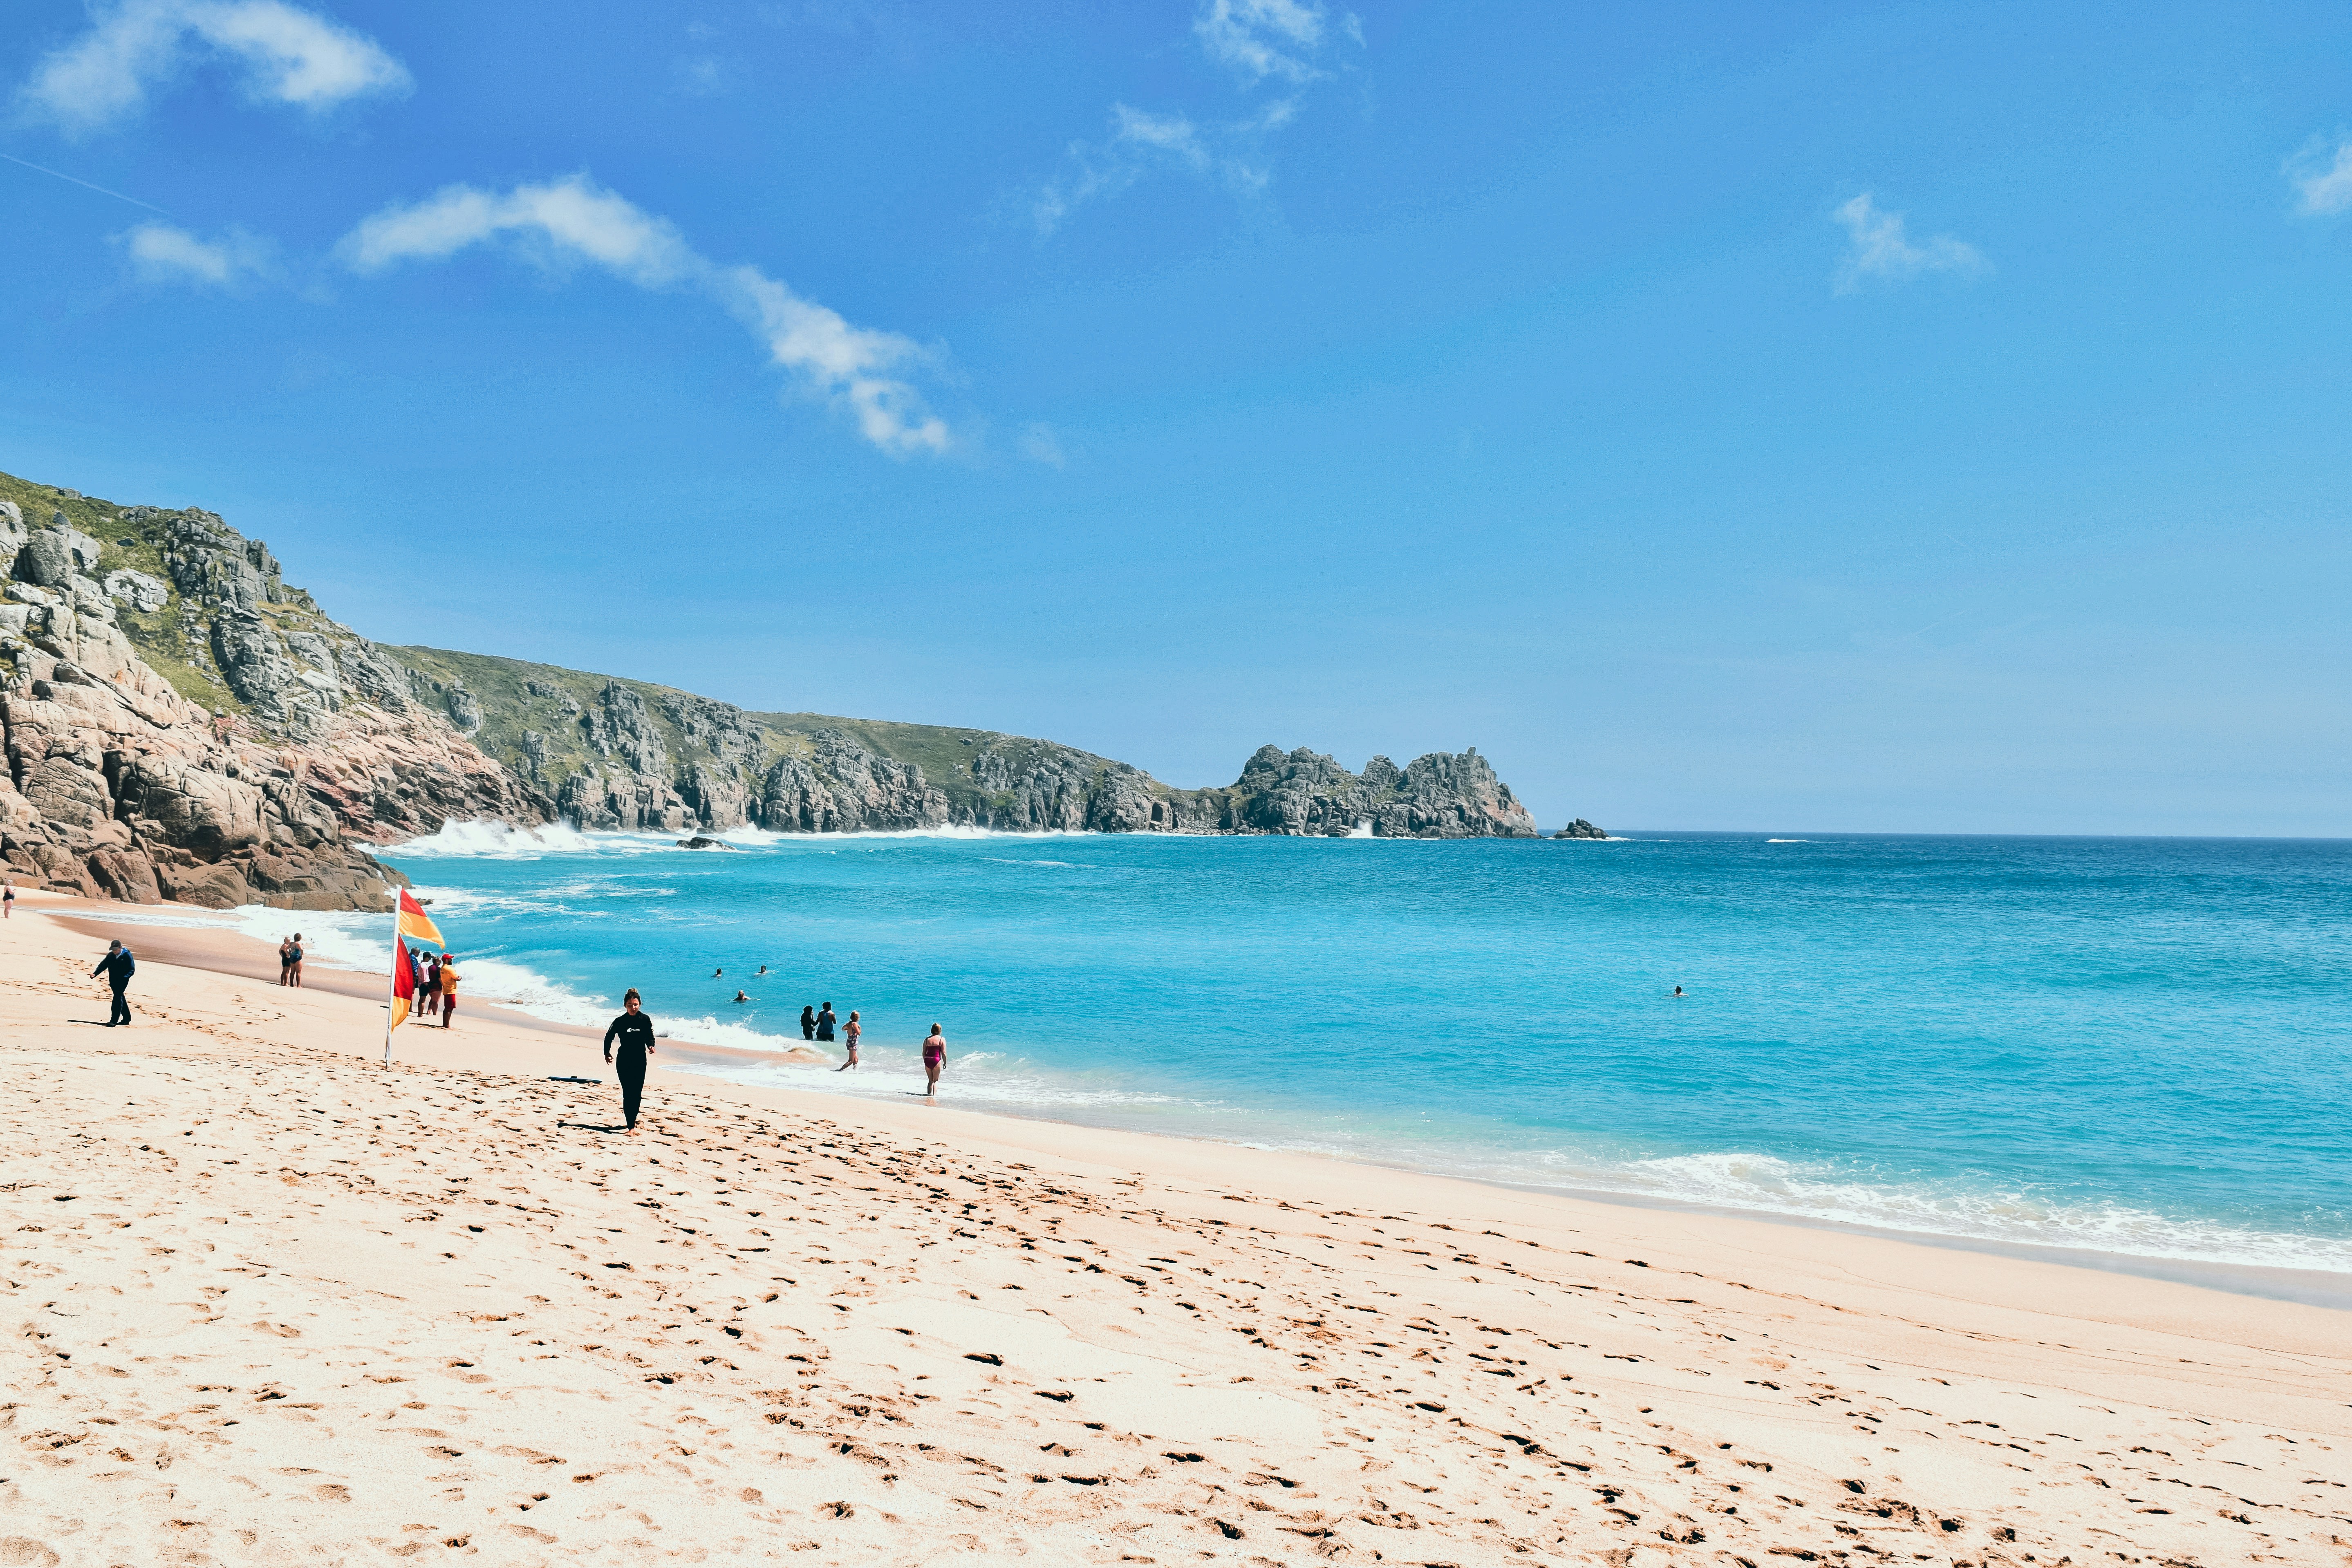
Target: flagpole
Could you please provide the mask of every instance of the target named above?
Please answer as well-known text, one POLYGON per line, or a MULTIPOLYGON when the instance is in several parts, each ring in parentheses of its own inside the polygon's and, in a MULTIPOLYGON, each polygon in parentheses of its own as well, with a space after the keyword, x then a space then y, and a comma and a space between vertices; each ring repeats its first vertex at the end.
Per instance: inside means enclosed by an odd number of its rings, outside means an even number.
POLYGON ((392 926, 392 960, 387 968, 387 996, 383 1064, 387 1068, 391 1060, 394 1023, 393 1016, 401 945, 403 941, 398 895, 395 889, 392 926))

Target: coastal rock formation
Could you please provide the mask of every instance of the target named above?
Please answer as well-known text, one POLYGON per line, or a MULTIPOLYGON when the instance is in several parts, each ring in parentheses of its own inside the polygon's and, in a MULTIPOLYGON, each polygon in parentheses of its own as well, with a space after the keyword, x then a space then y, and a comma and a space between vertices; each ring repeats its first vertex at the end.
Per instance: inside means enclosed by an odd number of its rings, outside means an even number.
POLYGON ((838 730, 824 729, 807 734, 803 746, 779 758, 767 772, 758 806, 759 826, 778 832, 842 832, 913 829, 943 826, 950 820, 947 796, 924 782, 920 766, 899 763, 874 752, 838 730))
POLYGON ((1152 832, 1449 837, 1541 836, 1525 807, 1475 751, 1429 753, 1402 767, 1376 756, 1359 776, 1322 753, 1261 747, 1233 785, 1198 790, 1174 789, 1137 767, 1055 742, 989 731, 793 713, 751 712, 674 689, 520 661, 423 647, 387 647, 421 697, 466 691, 477 742, 534 788, 553 795, 556 814, 586 829, 677 832, 751 826, 787 833, 885 831, 967 826, 1003 831, 1152 832))
POLYGON ((1571 821, 1569 825, 1550 837, 1565 839, 1604 839, 1609 836, 1586 819, 1580 817, 1571 821))
POLYGON ((165 898, 219 908, 258 901, 299 909, 381 909, 403 879, 362 847, 433 831, 453 818, 545 822, 551 805, 408 699, 406 672, 287 585, 266 545, 241 538, 209 512, 128 508, 0 477, 0 560, 7 571, 0 609, 0 721, 7 766, 0 781, 0 866, 16 878, 81 895, 150 903, 165 898))
POLYGON ((671 688, 509 659, 373 643, 326 616, 309 592, 289 585, 272 551, 203 510, 125 506, 0 475, 0 716, 8 769, 0 783, 0 862, 13 874, 62 889, 141 901, 167 898, 222 907, 256 900, 299 908, 381 908, 401 878, 362 847, 434 833, 449 821, 488 819, 530 826, 562 816, 585 829, 655 831, 694 838, 745 826, 793 833, 925 829, 958 824, 999 830, 1535 837, 1527 811, 1476 752, 1429 753, 1402 767, 1375 756, 1360 774, 1313 751, 1261 747, 1231 786, 1173 789, 1137 767, 1051 742, 988 731, 791 713, 756 713, 671 688))
POLYGON ((1463 753, 1430 752, 1401 769, 1385 756, 1373 756, 1360 775, 1350 773, 1332 758, 1303 748, 1286 753, 1268 744, 1251 756, 1235 784, 1226 789, 1178 793, 1186 817, 1212 831, 1339 837, 1362 830, 1382 837, 1454 838, 1476 837, 1538 837, 1532 816, 1474 747, 1463 753))

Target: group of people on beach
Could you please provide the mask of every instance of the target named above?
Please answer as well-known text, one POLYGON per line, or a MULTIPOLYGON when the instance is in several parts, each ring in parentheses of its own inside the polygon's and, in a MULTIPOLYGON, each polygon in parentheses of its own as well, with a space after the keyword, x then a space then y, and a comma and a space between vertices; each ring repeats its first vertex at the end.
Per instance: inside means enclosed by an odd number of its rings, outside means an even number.
MULTIPOLYGON (((634 986, 625 992, 624 1012, 613 1019, 603 1040, 604 1062, 614 1067, 622 1088, 626 1131, 633 1136, 636 1131, 648 1059, 658 1049, 653 1020, 644 1012, 641 994, 634 986)), ((926 1080, 923 1098, 934 1098, 946 1063, 946 1043, 941 1024, 934 1022, 921 1047, 926 1080)), ((804 1006, 801 1015, 804 1039, 826 1043, 834 1040, 838 1019, 829 1000, 819 1009, 804 1006)), ((839 1026, 848 1058, 835 1072, 859 1066, 858 1047, 862 1030, 858 1012, 852 1010, 845 1025, 839 1026)))
MULTIPOLYGON (((835 1040, 837 1016, 830 1001, 825 1001, 816 1009, 804 1005, 801 1012, 800 1023, 804 1041, 830 1043, 835 1040)), ((846 1060, 835 1071, 845 1071, 860 1066, 859 1044, 863 1030, 859 1012, 852 1010, 845 1026, 840 1026, 842 1042, 846 1047, 846 1060)))
POLYGON ((458 994, 459 974, 453 953, 442 953, 436 957, 429 952, 410 951, 411 970, 415 978, 415 1012, 421 1016, 440 1016, 445 1030, 452 1025, 458 994))

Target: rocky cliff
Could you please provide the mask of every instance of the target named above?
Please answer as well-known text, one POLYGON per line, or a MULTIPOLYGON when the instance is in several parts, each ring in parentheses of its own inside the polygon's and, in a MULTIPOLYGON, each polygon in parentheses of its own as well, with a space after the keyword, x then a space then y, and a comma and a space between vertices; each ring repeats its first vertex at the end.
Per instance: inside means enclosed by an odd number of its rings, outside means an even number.
POLYGON ((432 833, 449 820, 571 821, 589 830, 841 832, 966 826, 1011 830, 1535 837, 1529 815, 1476 752, 1425 755, 1402 767, 1376 756, 1359 775, 1315 752, 1261 747, 1231 786, 1175 789, 1130 765, 1054 742, 985 731, 744 710, 667 687, 506 658, 373 643, 328 617, 307 591, 289 585, 272 552, 203 510, 125 506, 0 475, 0 714, 8 768, 0 781, 0 860, 10 874, 61 889, 131 900, 318 908, 382 908, 400 877, 363 847, 432 833))
POLYGON ((1388 837, 1538 837, 1532 818, 1477 752, 1428 754, 1403 767, 1376 756, 1359 776, 1324 754, 1261 747, 1229 787, 1174 789, 1136 767, 1055 742, 985 731, 744 710, 661 686, 505 658, 422 647, 387 647, 380 651, 404 665, 418 700, 436 703, 486 752, 508 763, 532 788, 553 797, 557 814, 586 828, 682 832, 751 826, 780 832, 845 832, 970 826, 1003 830, 1339 835, 1362 829, 1388 837))
POLYGON ((166 898, 219 908, 251 902, 314 909, 382 907, 401 878, 362 847, 431 831, 451 817, 545 821, 552 806, 407 696, 405 669, 320 613, 307 593, 287 586, 271 552, 202 511, 122 506, 0 475, 0 714, 7 766, 0 781, 0 862, 8 875, 64 890, 146 903, 166 898))

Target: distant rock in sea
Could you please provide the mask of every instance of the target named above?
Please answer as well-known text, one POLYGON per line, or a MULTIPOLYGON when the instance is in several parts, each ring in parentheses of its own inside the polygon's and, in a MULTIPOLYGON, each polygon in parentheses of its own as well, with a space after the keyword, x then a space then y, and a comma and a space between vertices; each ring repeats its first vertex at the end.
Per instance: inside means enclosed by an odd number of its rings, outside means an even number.
POLYGON ((1572 821, 1566 826, 1550 837, 1565 839, 1604 839, 1609 836, 1587 819, 1580 817, 1572 821))
POLYGON ((677 841, 677 847, 699 850, 708 849, 732 850, 735 847, 717 838, 701 836, 696 836, 677 841))

